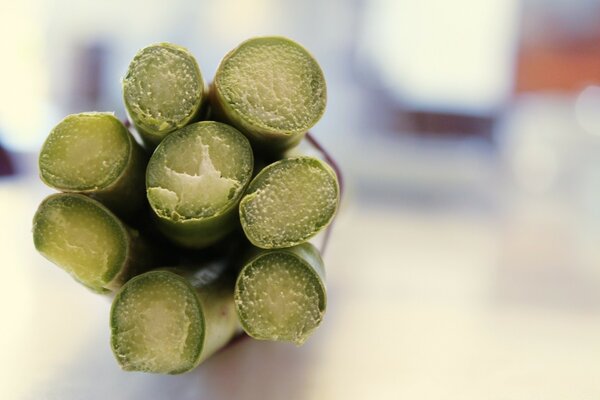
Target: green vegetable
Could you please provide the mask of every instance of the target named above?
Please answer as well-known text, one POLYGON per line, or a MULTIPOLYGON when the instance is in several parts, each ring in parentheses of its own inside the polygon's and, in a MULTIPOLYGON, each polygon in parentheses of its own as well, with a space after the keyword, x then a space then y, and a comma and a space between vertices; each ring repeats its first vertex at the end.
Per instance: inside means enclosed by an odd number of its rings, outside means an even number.
POLYGON ((336 212, 339 201, 339 185, 334 171, 325 163, 313 157, 300 156, 281 160, 267 166, 253 179, 239 205, 240 221, 245 234, 252 244, 264 249, 290 247, 304 242, 313 237, 331 222, 336 212))
POLYGON ((281 37, 260 37, 246 40, 226 55, 218 67, 211 91, 211 103, 216 114, 226 120, 248 136, 256 146, 273 151, 281 151, 297 145, 308 130, 316 124, 323 114, 326 106, 326 84, 321 68, 309 52, 300 45, 289 39, 281 37))
POLYGON ((118 289, 127 279, 152 265, 154 255, 149 246, 137 231, 129 228, 118 219, 113 213, 100 203, 84 195, 63 193, 49 196, 40 205, 33 219, 33 236, 36 249, 46 258, 72 275, 74 279, 96 292, 105 293, 118 289))
POLYGON ((227 343, 240 330, 233 302, 233 278, 225 265, 217 263, 194 272, 172 269, 151 271, 140 275, 129 281, 115 297, 110 313, 111 341, 113 352, 119 364, 125 370, 157 373, 176 374, 191 370, 227 343))
POLYGON ((140 50, 133 59, 123 80, 123 95, 126 108, 132 121, 146 143, 150 147, 154 147, 164 139, 170 133, 198 119, 206 96, 206 88, 198 65, 192 54, 185 48, 169 43, 159 43, 140 50))
POLYGON ((192 124, 170 135, 157 147, 148 164, 146 177, 147 197, 159 229, 176 244, 187 247, 200 248, 213 244, 235 228, 238 224, 237 207, 240 199, 252 175, 253 163, 253 154, 248 140, 237 130, 222 123, 206 121, 192 124))
MULTIPOLYGON (((299 44, 284 37, 257 37, 244 42, 224 56, 208 91, 197 62, 187 49, 167 42, 151 45, 136 53, 122 81, 123 99, 136 139, 113 114, 91 112, 67 116, 50 133, 39 155, 40 178, 48 185, 62 192, 43 199, 32 221, 35 249, 86 287, 98 293, 114 293, 110 316, 111 348, 118 363, 124 370, 177 375, 191 370, 229 343, 234 336, 303 344, 322 323, 326 307, 325 270, 319 251, 308 241, 331 224, 338 208, 341 190, 335 163, 307 131, 319 121, 326 107, 327 89, 321 68, 311 54, 299 44), (291 149, 305 138, 326 160, 292 154, 291 149)), ((325 248, 331 229, 326 231, 321 249, 325 248)))
POLYGON ((76 192, 91 195, 122 216, 134 215, 144 202, 144 177, 146 157, 142 149, 126 128, 112 113, 82 113, 68 116, 53 128, 42 147, 39 157, 39 170, 42 181, 51 187, 64 192, 76 192))
POLYGON ((245 265, 237 278, 234 295, 236 309, 243 328, 247 334, 257 339, 287 341, 300 345, 309 337, 322 321, 326 306, 325 272, 322 260, 316 248, 308 243, 290 248, 264 251, 245 265))

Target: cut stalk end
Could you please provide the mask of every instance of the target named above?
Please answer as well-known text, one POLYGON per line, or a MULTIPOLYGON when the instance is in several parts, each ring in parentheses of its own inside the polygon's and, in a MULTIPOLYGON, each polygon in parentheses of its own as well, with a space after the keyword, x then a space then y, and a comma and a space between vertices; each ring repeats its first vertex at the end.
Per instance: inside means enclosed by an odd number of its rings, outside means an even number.
POLYGON ((304 242, 317 234, 331 222, 336 212, 339 201, 339 188, 336 176, 332 169, 320 160, 310 157, 294 157, 278 161, 266 167, 253 179, 240 203, 239 211, 241 224, 247 237, 255 246, 266 249, 290 247, 304 242))
POLYGON ((68 116, 59 123, 50 133, 41 150, 39 158, 39 166, 41 179, 49 186, 62 191, 73 192, 92 192, 108 188, 123 174, 131 154, 133 144, 129 133, 125 127, 113 114, 105 113, 82 113, 68 116))
POLYGON ((131 279, 115 297, 111 311, 111 345, 116 358, 123 369, 127 370, 157 373, 176 374, 188 371, 198 364, 203 347, 205 332, 205 325, 203 311, 194 289, 186 279, 169 271, 152 271, 131 279))
POLYGON ((170 43, 161 43, 146 47, 138 52, 130 64, 126 75, 123 80, 123 91, 124 101, 128 112, 134 124, 146 142, 154 147, 168 134, 188 124, 198 117, 205 98, 205 85, 198 65, 192 54, 185 48, 170 43))
POLYGON ((215 242, 233 229, 235 225, 236 207, 252 175, 253 163, 253 154, 248 140, 237 130, 222 123, 205 121, 193 124, 181 129, 164 140, 154 153, 148 165, 146 179, 148 200, 157 219, 159 228, 171 239, 178 244, 189 247, 202 247, 215 242))
POLYGON ((218 68, 213 85, 213 99, 216 109, 229 121, 253 140, 257 144, 277 150, 288 148, 298 143, 306 131, 316 124, 324 113, 326 102, 326 86, 322 70, 311 54, 300 45, 289 39, 281 37, 259 37, 245 41, 226 55, 218 68))
POLYGON ((98 202, 85 196, 77 194, 54 194, 45 199, 39 207, 34 217, 33 226, 34 247, 46 258, 65 270, 84 285, 97 292, 105 292, 111 288, 111 284, 127 266, 129 240, 126 228, 116 216, 98 202))
POLYGON ((234 294, 234 298, 239 318, 246 333, 256 339, 291 342, 301 346, 321 322, 326 308, 326 295, 323 280, 323 265, 316 249, 308 243, 294 248, 268 251, 253 259, 243 268, 238 277, 234 294))

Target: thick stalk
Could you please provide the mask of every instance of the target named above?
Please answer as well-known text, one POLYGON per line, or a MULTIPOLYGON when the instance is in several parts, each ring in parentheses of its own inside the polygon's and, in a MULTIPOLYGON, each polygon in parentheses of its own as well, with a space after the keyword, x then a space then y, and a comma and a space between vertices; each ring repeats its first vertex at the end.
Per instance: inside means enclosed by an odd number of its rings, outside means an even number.
POLYGON ((94 197, 122 217, 131 220, 144 205, 144 177, 147 158, 141 146, 137 143, 124 125, 112 113, 81 113, 68 116, 52 129, 43 146, 39 156, 39 170, 42 181, 51 187, 64 192, 82 193, 94 197))
POLYGON ((177 374, 189 371, 227 344, 240 329, 233 302, 233 285, 235 274, 223 261, 193 271, 178 269, 164 269, 147 272, 130 280, 115 297, 110 313, 111 344, 115 357, 122 368, 126 370, 168 374, 177 374))
POLYGON ((323 114, 326 106, 326 85, 322 70, 311 54, 300 45, 289 39, 281 37, 259 37, 245 41, 226 55, 219 65, 211 90, 210 96, 214 114, 233 125, 249 137, 256 149, 279 152, 297 145, 309 129, 316 124, 323 114))
POLYGON ((185 48, 169 43, 159 43, 140 50, 133 59, 123 80, 123 95, 126 108, 130 118, 146 144, 150 148, 154 148, 170 133, 198 119, 201 115, 204 103, 207 99, 207 91, 198 64, 192 54, 185 48))
POLYGON ((240 199, 252 176, 253 154, 249 142, 239 131, 222 123, 206 121, 190 125, 170 135, 159 145, 149 161, 146 178, 147 195, 158 229, 173 242, 182 246, 194 248, 202 248, 214 243, 229 233, 238 225, 237 208, 240 199))
POLYGON ((120 288, 124 282, 136 274, 142 272, 160 261, 156 256, 155 247, 150 245, 136 230, 130 228, 123 223, 108 209, 99 202, 84 195, 63 193, 49 196, 40 205, 33 219, 33 238, 36 249, 46 258, 69 273, 73 278, 92 290, 101 293, 106 293, 120 288))
POLYGON ((323 318, 326 306, 325 272, 323 262, 317 249, 308 242, 301 245, 289 248, 263 251, 246 263, 239 274, 236 283, 234 295, 236 310, 243 328, 248 335, 257 339, 294 342, 297 346, 303 344, 319 325, 323 318))
POLYGON ((306 242, 330 224, 336 213, 339 201, 339 187, 335 173, 327 164, 313 157, 300 156, 283 159, 267 166, 253 179, 240 203, 239 210, 241 225, 249 241, 259 248, 285 248, 306 242))

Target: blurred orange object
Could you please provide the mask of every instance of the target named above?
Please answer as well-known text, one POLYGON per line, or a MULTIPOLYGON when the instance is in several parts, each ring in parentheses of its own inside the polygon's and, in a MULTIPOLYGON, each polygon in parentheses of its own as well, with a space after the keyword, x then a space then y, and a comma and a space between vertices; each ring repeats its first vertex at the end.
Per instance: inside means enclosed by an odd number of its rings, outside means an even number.
POLYGON ((600 82, 600 36, 594 40, 587 40, 567 45, 536 47, 523 47, 519 52, 517 64, 516 93, 549 90, 567 92, 578 91, 589 84, 600 82))

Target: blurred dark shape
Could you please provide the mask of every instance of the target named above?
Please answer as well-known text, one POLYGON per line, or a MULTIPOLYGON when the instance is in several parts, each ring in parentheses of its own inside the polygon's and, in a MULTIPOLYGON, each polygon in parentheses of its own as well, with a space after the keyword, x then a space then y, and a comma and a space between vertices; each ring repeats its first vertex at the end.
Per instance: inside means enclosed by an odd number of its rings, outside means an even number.
POLYGON ((3 176, 7 176, 14 175, 15 173, 15 169, 10 157, 8 153, 4 148, 0 142, 0 177, 3 176))
POLYGON ((463 137, 470 137, 472 136, 481 137, 487 140, 491 140, 496 120, 496 116, 481 116, 461 114, 456 114, 440 112, 416 111, 406 111, 398 111, 398 126, 396 126, 397 131, 409 130, 426 136, 463 137))
MULTIPOLYGON (((365 105, 365 111, 369 118, 361 128, 372 129, 375 123, 378 128, 395 132, 415 134, 427 137, 462 138, 479 137, 487 141, 492 139, 496 121, 502 116, 502 110, 498 109, 496 114, 481 115, 475 115, 464 113, 414 109, 408 104, 404 104, 394 99, 385 90, 370 88, 364 90, 372 98, 376 98, 377 102, 370 102, 365 105)), ((370 84, 366 81, 365 85, 370 84)))

